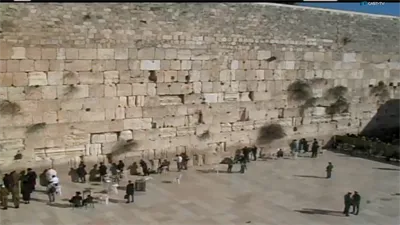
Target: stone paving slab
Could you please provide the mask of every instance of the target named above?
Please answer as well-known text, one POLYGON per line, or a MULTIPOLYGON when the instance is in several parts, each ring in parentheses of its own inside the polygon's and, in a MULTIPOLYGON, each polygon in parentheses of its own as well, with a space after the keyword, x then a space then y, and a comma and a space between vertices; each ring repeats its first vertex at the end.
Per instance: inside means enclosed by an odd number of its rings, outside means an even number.
MULTIPOLYGON (((154 176, 154 180, 148 181, 146 193, 136 192, 135 204, 125 204, 123 199, 124 191, 112 196, 110 205, 96 204, 94 209, 70 209, 67 201, 63 200, 72 196, 75 191, 81 191, 86 187, 92 187, 96 193, 101 190, 101 186, 71 183, 65 172, 66 168, 57 168, 63 187, 63 196, 58 198, 54 206, 46 205, 47 197, 44 193, 37 192, 32 195, 33 199, 30 205, 22 205, 19 210, 11 208, 6 211, 0 211, 0 225, 47 224, 62 225, 103 225, 136 224, 140 225, 175 224, 201 225, 206 224, 245 224, 250 221, 254 224, 282 225, 287 224, 330 225, 344 225, 373 224, 396 225, 400 218, 400 196, 392 195, 399 192, 399 167, 357 158, 348 157, 343 155, 328 152, 317 159, 306 158, 260 161, 250 163, 246 174, 207 173, 197 171, 207 169, 207 167, 195 168, 183 172, 182 184, 162 182, 171 181, 179 174, 173 171, 168 174, 154 176), (362 197, 360 216, 345 217, 340 213, 343 209, 343 196, 346 192, 358 190, 362 197), (333 178, 329 180, 320 177, 325 177, 325 167, 328 161, 334 162, 333 178), (392 170, 376 169, 387 168, 392 170)), ((124 180, 121 184, 125 185, 128 181, 124 180)), ((233 170, 239 170, 238 165, 233 170)), ((222 170, 227 166, 221 165, 222 170)), ((132 180, 137 177, 129 176, 132 180)))

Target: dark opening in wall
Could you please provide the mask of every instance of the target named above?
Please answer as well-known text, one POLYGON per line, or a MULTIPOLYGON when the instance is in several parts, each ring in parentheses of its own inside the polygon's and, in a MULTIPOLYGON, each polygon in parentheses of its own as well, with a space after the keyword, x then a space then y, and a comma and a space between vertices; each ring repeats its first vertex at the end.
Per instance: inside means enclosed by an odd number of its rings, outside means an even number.
POLYGON ((278 118, 284 118, 284 108, 280 108, 279 110, 278 108, 278 118))
POLYGON ((149 71, 149 75, 148 79, 153 82, 157 82, 157 80, 156 71, 152 70, 149 71))
POLYGON ((250 91, 248 96, 251 101, 254 101, 254 91, 250 91))
POLYGON ((201 110, 200 110, 197 112, 198 116, 198 124, 204 124, 203 114, 201 110))
POLYGON ((184 99, 184 95, 182 94, 177 96, 181 99, 181 103, 184 104, 185 104, 184 99))
POLYGON ((249 117, 248 112, 246 108, 240 108, 240 116, 239 114, 240 118, 239 121, 249 121, 249 117))
POLYGON ((153 122, 151 124, 151 128, 154 129, 158 128, 157 127, 157 123, 153 122))
POLYGON ((185 76, 185 80, 188 82, 190 81, 190 75, 186 75, 188 76, 185 76))
POLYGON ((277 58, 274 56, 273 56, 269 58, 265 61, 270 62, 275 61, 277 58))
POLYGON ((87 111, 87 112, 92 110, 90 108, 86 108, 85 111, 87 111))
POLYGON ((394 85, 392 81, 391 83, 390 81, 389 86, 393 86, 394 85))
POLYGON ((293 130, 295 132, 298 130, 297 127, 294 127, 293 130))

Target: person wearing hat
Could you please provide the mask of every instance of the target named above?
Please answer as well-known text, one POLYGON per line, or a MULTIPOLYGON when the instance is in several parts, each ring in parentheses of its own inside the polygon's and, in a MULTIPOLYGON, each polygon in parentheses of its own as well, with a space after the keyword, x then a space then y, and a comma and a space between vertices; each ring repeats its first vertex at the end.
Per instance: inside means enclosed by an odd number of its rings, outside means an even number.
POLYGON ((361 197, 356 190, 355 192, 354 190, 354 194, 352 196, 352 204, 353 208, 352 212, 354 215, 358 215, 359 211, 360 201, 361 201, 361 197))
POLYGON ((352 192, 348 192, 344 197, 344 203, 345 205, 343 213, 344 214, 347 216, 349 216, 349 212, 351 204, 352 204, 351 193, 352 192))

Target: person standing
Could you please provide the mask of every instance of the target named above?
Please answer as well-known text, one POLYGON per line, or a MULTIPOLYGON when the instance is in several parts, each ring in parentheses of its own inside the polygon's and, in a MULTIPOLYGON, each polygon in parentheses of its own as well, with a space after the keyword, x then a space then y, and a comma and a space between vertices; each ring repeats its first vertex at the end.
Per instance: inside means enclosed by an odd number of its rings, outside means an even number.
POLYGON ((3 208, 3 210, 7 210, 8 208, 8 198, 9 192, 5 185, 3 184, 1 185, 0 186, 0 201, 3 208))
POLYGON ((29 182, 31 186, 32 192, 35 190, 36 185, 37 175, 35 171, 34 171, 30 168, 27 169, 28 182, 29 182))
POLYGON ((318 154, 319 146, 318 142, 315 138, 314 141, 312 144, 311 151, 312 149, 312 155, 311 157, 313 158, 317 158, 318 154))
POLYGON ((146 163, 142 158, 139 163, 142 169, 144 177, 145 176, 151 175, 149 173, 149 171, 148 167, 146 163))
POLYGON ((56 188, 54 184, 50 183, 47 188, 47 194, 49 199, 49 203, 55 202, 55 198, 56 188))
POLYGON ((11 189, 12 199, 15 208, 19 208, 20 200, 20 175, 15 171, 14 171, 10 174, 11 178, 11 189))
POLYGON ((122 160, 119 160, 118 165, 117 163, 117 167, 119 175, 120 178, 124 178, 123 177, 125 165, 122 160))
POLYGON ((344 197, 344 205, 345 205, 343 213, 344 214, 347 216, 349 216, 349 212, 351 204, 352 204, 351 193, 352 192, 348 192, 344 197))
POLYGON ((257 147, 255 146, 253 146, 251 150, 253 157, 253 161, 256 161, 257 159, 257 147))
POLYGON ((228 167, 227 172, 230 173, 232 173, 232 170, 234 162, 232 158, 233 157, 229 158, 228 163, 227 161, 228 167))
POLYGON ((250 150, 246 145, 242 150, 244 158, 244 160, 247 162, 245 163, 250 162, 250 150))
POLYGON ((177 163, 177 168, 179 173, 180 172, 182 168, 182 160, 183 162, 182 156, 178 155, 176 155, 176 159, 175 159, 177 163))
POLYGON ((104 178, 107 174, 107 167, 103 164, 105 163, 101 162, 99 168, 99 170, 100 178, 103 183, 104 179, 104 178))
POLYGON ((77 174, 80 182, 83 183, 87 182, 86 181, 86 178, 87 172, 85 168, 86 168, 86 165, 82 163, 83 164, 80 164, 76 171, 77 174))
POLYGON ((333 165, 331 162, 329 162, 327 168, 326 166, 326 171, 327 175, 326 178, 329 179, 331 178, 332 171, 334 166, 333 165))
POLYGON ((134 193, 135 189, 134 185, 131 180, 129 180, 127 185, 126 188, 126 198, 127 202, 126 203, 134 202, 134 193))
POLYGON ((32 188, 33 188, 32 184, 29 181, 27 177, 26 177, 22 179, 21 190, 22 198, 25 204, 29 204, 30 202, 31 197, 31 193, 33 192, 32 188))
POLYGON ((357 193, 359 192, 355 191, 352 197, 352 204, 353 208, 352 212, 354 215, 358 215, 359 211, 360 202, 361 200, 361 196, 357 193))

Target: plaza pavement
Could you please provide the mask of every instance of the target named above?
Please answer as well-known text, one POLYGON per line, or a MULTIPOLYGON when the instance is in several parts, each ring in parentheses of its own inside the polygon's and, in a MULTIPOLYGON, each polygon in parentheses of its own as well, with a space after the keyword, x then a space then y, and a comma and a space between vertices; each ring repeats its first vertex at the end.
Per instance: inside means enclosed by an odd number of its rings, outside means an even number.
MULTIPOLYGON (((351 157, 331 152, 327 152, 316 159, 306 158, 259 161, 250 163, 246 174, 206 173, 197 170, 206 170, 210 166, 193 167, 183 173, 181 184, 164 182, 173 180, 178 174, 174 169, 169 174, 153 176, 154 180, 148 181, 146 193, 136 192, 135 204, 126 204, 123 199, 124 189, 117 195, 112 195, 110 204, 106 205, 99 203, 95 205, 95 209, 71 209, 65 199, 71 197, 75 191, 80 191, 89 186, 96 192, 102 190, 100 185, 70 183, 66 168, 57 168, 63 187, 63 196, 58 198, 55 205, 47 205, 47 196, 39 191, 31 195, 33 199, 29 205, 22 204, 19 210, 11 207, 6 211, 0 211, 0 225, 110 225, 134 224, 139 225, 175 224, 196 225, 240 224, 291 225, 392 225, 399 224, 400 215, 399 210, 400 196, 396 195, 399 191, 399 167, 369 160, 351 157), (343 209, 343 195, 349 191, 358 191, 362 198, 360 215, 345 217, 340 213, 343 209), (334 163, 333 178, 329 180, 323 178, 328 161, 334 163)), ((221 169, 226 170, 226 165, 220 165, 221 169)), ((125 186, 127 178, 120 183, 125 186)), ((239 170, 239 165, 235 165, 234 170, 239 170)), ((128 179, 137 179, 129 175, 128 179)), ((38 190, 45 190, 42 186, 38 190)))

